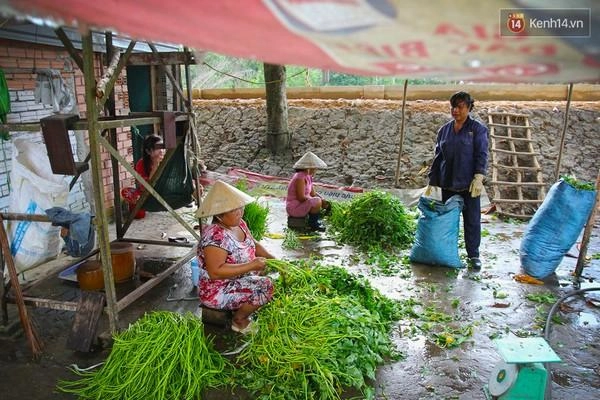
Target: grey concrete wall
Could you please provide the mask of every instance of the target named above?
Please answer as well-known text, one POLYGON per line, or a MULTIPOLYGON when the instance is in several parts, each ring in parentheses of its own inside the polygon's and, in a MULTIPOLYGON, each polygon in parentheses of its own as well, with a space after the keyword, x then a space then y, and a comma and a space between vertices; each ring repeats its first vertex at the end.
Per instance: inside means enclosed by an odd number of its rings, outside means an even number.
MULTIPOLYGON (((266 112, 263 100, 203 100, 194 102, 201 146, 201 155, 210 170, 225 170, 231 167, 245 168, 258 173, 287 177, 293 173, 292 164, 307 150, 313 151, 329 164, 330 169, 319 171, 318 181, 344 186, 351 185, 367 188, 392 188, 394 184, 400 139, 400 129, 402 118, 400 101, 378 100, 289 100, 289 128, 292 133, 291 150, 285 154, 274 156, 266 149, 266 112)), ((399 181, 401 188, 417 188, 427 184, 426 170, 432 159, 436 132, 439 126, 450 119, 448 103, 436 101, 413 101, 406 104, 404 139, 399 181)), ((539 156, 545 182, 550 186, 553 182, 566 106, 566 102, 477 102, 471 116, 486 122, 488 110, 527 114, 532 128, 533 145, 539 156)), ((560 174, 574 174, 580 179, 595 181, 600 163, 600 102, 575 102, 571 105, 560 174)))

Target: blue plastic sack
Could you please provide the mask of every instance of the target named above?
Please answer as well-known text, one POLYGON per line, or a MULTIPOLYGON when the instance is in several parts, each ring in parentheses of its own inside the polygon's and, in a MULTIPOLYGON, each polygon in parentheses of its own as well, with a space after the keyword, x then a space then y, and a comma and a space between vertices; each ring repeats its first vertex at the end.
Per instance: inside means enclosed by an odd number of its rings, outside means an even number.
POLYGON ((459 258, 458 247, 460 216, 463 205, 463 198, 455 194, 444 203, 430 198, 421 196, 418 205, 421 215, 418 220, 416 236, 409 258, 413 262, 434 265, 439 265, 454 268, 462 268, 463 266, 459 258))
POLYGON ((563 257, 575 243, 585 224, 594 206, 596 191, 577 189, 561 179, 552 186, 543 202, 530 221, 525 231, 520 247, 520 263, 526 273, 541 280, 553 273, 559 265, 563 257))

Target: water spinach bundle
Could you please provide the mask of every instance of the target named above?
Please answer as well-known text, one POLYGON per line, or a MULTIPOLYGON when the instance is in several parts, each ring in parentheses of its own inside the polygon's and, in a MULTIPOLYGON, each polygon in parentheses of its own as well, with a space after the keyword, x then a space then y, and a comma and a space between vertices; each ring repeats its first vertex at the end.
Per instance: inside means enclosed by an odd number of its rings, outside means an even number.
POLYGON ((336 238, 339 242, 352 245, 362 249, 369 249, 377 247, 393 250, 397 250, 409 248, 413 241, 416 227, 414 215, 408 213, 405 207, 399 199, 388 193, 381 191, 371 191, 356 196, 349 202, 342 204, 335 204, 332 208, 332 212, 327 221, 336 238))
POLYGON ((258 333, 250 337, 250 345, 244 349, 237 360, 236 383, 250 391, 256 399, 339 399, 346 389, 353 388, 363 393, 361 398, 370 399, 374 397, 374 389, 370 382, 375 379, 376 367, 384 362, 384 358, 395 356, 389 336, 391 322, 386 315, 379 314, 379 308, 389 310, 393 301, 382 296, 376 291, 338 267, 303 264, 294 264, 278 260, 267 260, 268 267, 281 273, 273 301, 261 309, 257 322, 259 326, 258 333), (343 284, 351 282, 349 286, 362 289, 353 291, 343 284), (343 278, 344 282, 338 282, 338 278, 343 278))
POLYGON ((89 372, 72 371, 81 377, 74 381, 60 381, 57 386, 60 391, 73 394, 82 399, 100 399, 104 400, 119 399, 159 400, 164 399, 200 399, 205 389, 218 387, 226 383, 231 375, 231 363, 214 350, 212 343, 204 334, 202 322, 191 313, 184 315, 166 311, 158 311, 147 314, 125 330, 114 337, 114 344, 110 354, 101 369, 89 372))
MULTIPOLYGON (((245 205, 243 218, 247 225, 254 239, 258 241, 262 239, 267 231, 267 219, 269 212, 269 208, 265 205, 261 205, 256 201, 245 205)), ((248 189, 246 180, 239 180, 235 185, 236 188, 246 193, 250 194, 248 189)))

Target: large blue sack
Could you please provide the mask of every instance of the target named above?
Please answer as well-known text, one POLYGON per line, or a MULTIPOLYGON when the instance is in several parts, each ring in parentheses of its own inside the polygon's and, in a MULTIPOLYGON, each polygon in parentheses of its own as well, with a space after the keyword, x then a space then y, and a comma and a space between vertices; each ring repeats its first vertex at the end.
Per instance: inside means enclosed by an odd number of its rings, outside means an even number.
POLYGON ((521 266, 527 274, 539 279, 543 279, 555 271, 564 256, 575 243, 585 224, 594 206, 596 191, 577 189, 561 179, 551 187, 544 201, 528 224, 521 242, 520 251, 520 258, 521 266))
POLYGON ((448 199, 445 203, 429 198, 421 196, 419 200, 418 207, 421 213, 417 226, 416 237, 409 257, 412 262, 434 265, 438 265, 456 268, 463 268, 458 252, 458 247, 460 216, 463 205, 463 201, 462 197, 455 195, 448 199))

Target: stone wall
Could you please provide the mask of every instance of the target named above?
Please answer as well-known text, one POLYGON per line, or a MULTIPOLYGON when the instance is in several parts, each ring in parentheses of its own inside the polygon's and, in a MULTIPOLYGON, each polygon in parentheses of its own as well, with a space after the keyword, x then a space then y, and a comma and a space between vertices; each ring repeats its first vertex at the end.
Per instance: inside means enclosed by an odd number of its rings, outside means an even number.
MULTIPOLYGON (((231 167, 245 168, 255 172, 284 177, 288 177, 293 173, 292 164, 307 150, 314 151, 331 167, 318 172, 317 180, 343 186, 350 185, 367 188, 390 188, 394 186, 400 140, 400 129, 402 118, 402 102, 386 100, 289 100, 289 127, 292 134, 291 149, 285 154, 274 156, 266 149, 266 113, 264 100, 198 100, 194 102, 202 154, 210 170, 225 170, 231 167)), ((399 188, 417 188, 427 185, 427 168, 432 160, 437 128, 450 119, 448 102, 432 101, 411 101, 406 104, 403 150, 400 165, 399 188)), ((472 116, 487 123, 489 111, 529 114, 534 150, 538 151, 544 179, 549 186, 553 183, 565 113, 566 102, 476 102, 472 116)), ((576 175, 580 179, 595 181, 600 158, 600 102, 573 102, 571 104, 560 173, 576 175)))

